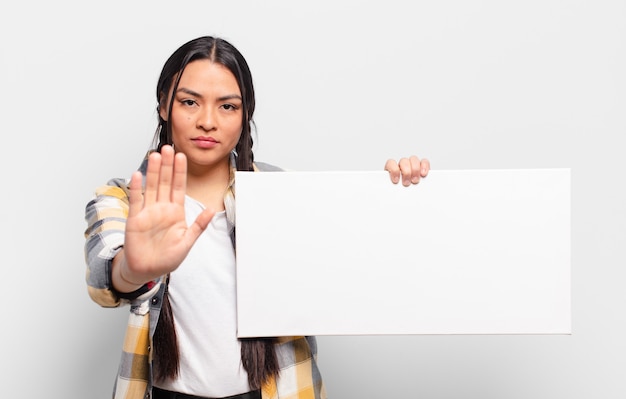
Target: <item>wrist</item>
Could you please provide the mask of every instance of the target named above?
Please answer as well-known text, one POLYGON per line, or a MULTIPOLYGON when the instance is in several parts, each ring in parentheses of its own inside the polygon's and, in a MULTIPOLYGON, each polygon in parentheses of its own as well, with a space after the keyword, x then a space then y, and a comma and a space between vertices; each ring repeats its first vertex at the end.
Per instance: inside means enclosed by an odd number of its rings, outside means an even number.
POLYGON ((127 284, 132 285, 137 287, 140 286, 144 285, 144 283, 139 283, 132 281, 125 276, 124 273, 124 269, 127 269, 124 267, 119 267, 119 276, 122 281, 127 284))
POLYGON ((136 282, 132 277, 128 276, 128 268, 126 264, 124 255, 123 250, 113 259, 112 268, 112 283, 114 288, 119 292, 126 293, 135 291, 141 287, 146 283, 144 282, 136 282))

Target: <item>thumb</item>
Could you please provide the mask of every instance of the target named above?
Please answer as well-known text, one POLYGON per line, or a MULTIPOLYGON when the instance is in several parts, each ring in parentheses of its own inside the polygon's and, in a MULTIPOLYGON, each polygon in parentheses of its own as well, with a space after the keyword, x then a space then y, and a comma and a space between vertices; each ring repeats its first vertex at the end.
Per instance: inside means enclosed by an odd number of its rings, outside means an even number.
POLYGON ((189 238, 194 242, 206 228, 212 219, 216 212, 210 209, 204 209, 200 215, 198 215, 193 224, 188 227, 187 234, 189 234, 189 238))

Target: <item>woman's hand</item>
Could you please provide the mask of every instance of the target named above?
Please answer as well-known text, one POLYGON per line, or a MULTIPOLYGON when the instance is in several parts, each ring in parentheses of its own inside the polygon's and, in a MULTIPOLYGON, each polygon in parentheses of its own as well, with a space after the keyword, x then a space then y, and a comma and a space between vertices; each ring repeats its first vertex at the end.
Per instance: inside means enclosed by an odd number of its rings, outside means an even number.
POLYGON ((124 249, 114 258, 113 269, 113 282, 117 289, 124 292, 137 288, 147 282, 175 270, 185 258, 195 241, 208 225, 215 212, 207 209, 200 214, 192 225, 187 226, 184 207, 187 176, 187 162, 184 153, 175 154, 172 146, 164 146, 161 151, 150 154, 147 167, 145 191, 142 196, 142 175, 138 171, 133 174, 130 184, 129 212, 126 224, 124 249))
POLYGON ((408 186, 412 184, 418 184, 421 178, 423 178, 427 176, 430 169, 430 162, 426 159, 420 159, 416 156, 413 155, 408 158, 402 158, 397 162, 391 158, 386 162, 384 170, 388 171, 392 182, 396 185, 402 178, 402 183, 404 186, 408 186))

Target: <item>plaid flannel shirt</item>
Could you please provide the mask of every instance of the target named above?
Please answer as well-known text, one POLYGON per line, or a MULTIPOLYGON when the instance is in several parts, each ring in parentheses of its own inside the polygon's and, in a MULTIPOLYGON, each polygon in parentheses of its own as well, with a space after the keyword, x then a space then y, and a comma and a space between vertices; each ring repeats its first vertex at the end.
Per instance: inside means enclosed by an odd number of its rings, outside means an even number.
MULTIPOLYGON (((85 232, 85 258, 87 266, 86 277, 89 295, 95 302, 104 307, 130 306, 130 313, 122 350, 122 355, 113 391, 113 399, 128 399, 151 398, 152 384, 152 339, 160 311, 165 287, 164 277, 148 283, 133 293, 121 294, 114 290, 111 279, 111 266, 113 258, 123 247, 125 226, 129 205, 128 179, 111 179, 107 184, 96 189, 94 198, 86 205, 85 218, 88 226, 85 232)), ((279 337, 275 346, 280 369, 279 377, 268 382, 262 388, 262 399, 326 399, 325 388, 316 363, 317 350, 315 337, 302 337, 279 337)), ((271 165, 256 162, 254 170, 281 170, 271 165)), ((145 175, 146 159, 139 168, 145 175)))

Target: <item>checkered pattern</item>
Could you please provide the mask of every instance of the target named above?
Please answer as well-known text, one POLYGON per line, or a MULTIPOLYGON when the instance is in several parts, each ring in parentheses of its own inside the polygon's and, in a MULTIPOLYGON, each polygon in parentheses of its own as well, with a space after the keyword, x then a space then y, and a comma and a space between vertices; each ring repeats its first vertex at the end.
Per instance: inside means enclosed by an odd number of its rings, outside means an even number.
MULTIPOLYGON (((86 230, 85 258, 87 266, 86 278, 89 296, 97 303, 104 307, 118 307, 122 305, 130 305, 130 311, 120 364, 113 394, 114 399, 129 399, 150 398, 152 377, 152 347, 151 342, 160 309, 162 290, 160 280, 152 282, 133 293, 123 295, 114 291, 111 281, 111 264, 114 257, 123 246, 125 223, 128 213, 128 179, 112 179, 104 186, 96 189, 95 196, 86 206, 85 217, 88 226, 86 230)), ((326 392, 316 363, 317 351, 315 337, 281 337, 277 339, 276 350, 280 368, 280 373, 277 379, 270 381, 262 387, 262 399, 326 399, 326 392)), ((277 168, 267 164, 257 163, 254 170, 277 170, 277 168)), ((145 174, 146 160, 139 169, 145 174)))

